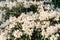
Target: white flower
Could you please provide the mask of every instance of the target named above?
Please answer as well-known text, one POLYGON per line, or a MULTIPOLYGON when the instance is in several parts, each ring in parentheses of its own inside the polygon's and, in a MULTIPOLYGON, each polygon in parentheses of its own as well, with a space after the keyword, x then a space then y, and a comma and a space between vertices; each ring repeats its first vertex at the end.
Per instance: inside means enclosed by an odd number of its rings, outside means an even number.
POLYGON ((12 6, 16 6, 17 2, 15 0, 12 5, 12 6))
POLYGON ((0 10, 0 21, 4 21, 4 19, 3 14, 5 17, 6 12, 5 14, 5 10, 1 11, 3 10, 0 10))
POLYGON ((14 28, 16 26, 12 24, 11 25, 10 23, 9 28, 14 28))
POLYGON ((44 2, 43 1, 39 1, 35 3, 38 5, 43 5, 44 2))
POLYGON ((23 2, 27 0, 25 0, 17 0, 17 2, 23 2))
POLYGON ((16 30, 13 32, 13 36, 17 38, 20 38, 22 36, 22 32, 18 31, 20 30, 16 30))
POLYGON ((0 25, 0 28, 2 28, 6 27, 9 23, 5 22, 4 23, 0 25))
POLYGON ((0 7, 5 7, 5 2, 3 1, 0 2, 0 7))
POLYGON ((7 34, 8 36, 7 32, 9 31, 3 31, 5 32, 1 32, 0 36, 0 40, 7 40, 7 34))
POLYGON ((10 26, 8 26, 5 28, 5 32, 6 30, 9 34, 12 30, 11 28, 8 27, 10 26))
POLYGON ((21 30, 24 30, 24 34, 25 33, 31 36, 33 31, 33 29, 25 28, 21 30))
POLYGON ((43 21, 42 24, 42 28, 46 28, 49 27, 50 23, 49 21, 43 21))
POLYGON ((46 12, 41 12, 39 17, 40 21, 44 20, 48 20, 48 13, 46 12))
POLYGON ((11 1, 7 3, 7 7, 10 9, 12 9, 13 6, 12 5, 13 3, 11 1))
POLYGON ((23 4, 25 8, 30 8, 30 5, 28 1, 25 1, 23 4))
POLYGON ((40 22, 38 22, 34 25, 36 25, 36 28, 41 28, 41 26, 40 22))
POLYGON ((46 2, 51 2, 53 0, 43 0, 46 2))
POLYGON ((33 11, 29 11, 31 12, 27 12, 28 17, 29 16, 33 15, 33 11))
POLYGON ((58 37, 59 37, 59 36, 58 32, 55 36, 58 37))
POLYGON ((8 39, 4 36, 0 35, 0 40, 6 40, 8 39))
POLYGON ((45 5, 45 9, 48 10, 52 9, 50 8, 52 7, 48 4, 49 5, 45 5))
POLYGON ((18 17, 17 22, 23 23, 22 22, 26 21, 27 15, 23 13, 18 17), (20 20, 20 21, 19 22, 19 20, 20 20))
POLYGON ((37 2, 37 5, 40 5, 40 2, 37 2))
POLYGON ((12 9, 13 6, 16 6, 16 2, 10 2, 12 1, 6 3, 8 8, 11 9, 12 9))
POLYGON ((0 13, 0 21, 2 21, 2 13, 0 13))
POLYGON ((56 17, 57 15, 56 11, 52 12, 50 12, 48 16, 48 18, 51 18, 49 19, 56 17))
POLYGON ((39 13, 40 12, 44 12, 43 5, 39 5, 37 9, 39 13))
POLYGON ((41 34, 44 38, 45 34, 45 30, 43 28, 41 34))
POLYGON ((58 16, 53 20, 55 21, 59 21, 59 16, 58 16))
POLYGON ((51 26, 46 29, 46 33, 48 33, 48 35, 51 35, 57 32, 58 30, 58 28, 54 26, 51 26))
POLYGON ((55 25, 59 30, 60 28, 60 24, 55 24, 55 25))
POLYGON ((25 21, 23 25, 22 23, 22 28, 34 28, 35 24, 35 22, 34 21, 30 22, 29 21, 25 21))
POLYGON ((16 21, 16 17, 14 16, 15 17, 10 16, 9 21, 11 23, 16 21))
POLYGON ((31 0, 29 0, 29 4, 32 5, 33 3, 33 1, 31 0))
POLYGON ((56 38, 55 35, 52 35, 50 38, 50 40, 58 40, 57 36, 56 38))
POLYGON ((36 5, 37 4, 36 0, 33 2, 33 5, 36 5))

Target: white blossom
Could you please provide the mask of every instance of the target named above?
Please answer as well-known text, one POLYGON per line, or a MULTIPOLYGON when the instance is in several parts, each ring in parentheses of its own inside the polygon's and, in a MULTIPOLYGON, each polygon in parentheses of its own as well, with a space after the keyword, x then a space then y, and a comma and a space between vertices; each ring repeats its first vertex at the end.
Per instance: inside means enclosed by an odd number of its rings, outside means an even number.
POLYGON ((28 1, 25 1, 23 4, 25 8, 30 8, 30 5, 28 1))
POLYGON ((1 35, 0 36, 0 40, 6 40, 7 38, 1 35))
POLYGON ((17 30, 13 32, 13 36, 17 38, 20 38, 22 36, 22 32, 21 32, 18 30, 17 30))
POLYGON ((58 38, 53 35, 50 37, 50 40, 58 40, 58 38))
MULTIPOLYGON (((36 28, 36 29, 41 28, 41 35, 42 35, 42 37, 45 37, 46 38, 50 37, 50 40, 57 40, 59 36, 59 34, 57 33, 60 28, 60 23, 57 24, 57 23, 55 24, 55 23, 52 24, 52 21, 50 19, 52 19, 54 21, 58 22, 60 19, 59 19, 60 18, 60 12, 58 11, 59 9, 58 10, 56 9, 56 10, 52 10, 55 9, 53 8, 54 6, 49 4, 48 5, 44 5, 44 1, 37 1, 35 0, 35 1, 29 0, 29 1, 26 1, 26 0, 18 0, 13 2, 9 0, 3 1, 0 2, 0 7, 5 7, 6 6, 7 8, 12 9, 12 7, 17 7, 17 5, 20 5, 22 3, 22 4, 24 8, 30 8, 31 5, 37 6, 37 12, 34 13, 33 11, 30 11, 30 12, 26 12, 26 14, 24 12, 21 13, 20 16, 16 17, 14 16, 10 16, 9 19, 6 20, 6 21, 3 21, 3 20, 5 20, 3 17, 3 15, 7 14, 5 12, 6 10, 4 10, 2 11, 2 10, 0 10, 0 21, 2 21, 1 25, 0 25, 0 28, 3 31, 0 33, 0 40, 6 40, 10 38, 10 34, 8 34, 12 32, 12 30, 14 30, 12 34, 15 37, 14 39, 16 38, 21 38, 22 35, 26 34, 30 36, 32 36, 32 34, 34 32, 34 28, 36 28), (14 29, 16 25, 18 25, 18 23, 21 24, 22 27, 22 29, 20 30, 18 29, 17 30, 14 29), (46 9, 46 11, 44 9, 46 9), (4 30, 2 28, 4 28, 4 30), (21 30, 23 30, 21 31, 21 30), (22 32, 22 31, 24 31, 22 32), (53 19, 52 18, 53 18, 53 19), (52 24, 52 25, 51 24, 52 24), (56 34, 55 34, 56 33, 56 34)), ((48 1, 51 2, 51 0, 45 0, 45 2, 48 2, 48 1)), ((10 12, 7 10, 8 12, 10 12)), ((27 10, 26 10, 27 11, 27 10)))

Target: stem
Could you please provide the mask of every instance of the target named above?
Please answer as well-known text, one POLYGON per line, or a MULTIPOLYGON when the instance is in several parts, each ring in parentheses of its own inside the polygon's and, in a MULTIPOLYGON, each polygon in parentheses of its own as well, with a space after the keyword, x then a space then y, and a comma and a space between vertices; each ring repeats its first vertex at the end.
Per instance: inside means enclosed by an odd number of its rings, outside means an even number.
POLYGON ((45 40, 45 38, 43 39, 45 40))
POLYGON ((27 12, 27 7, 26 9, 26 14, 27 12))
POLYGON ((16 40, 16 38, 13 39, 16 40))

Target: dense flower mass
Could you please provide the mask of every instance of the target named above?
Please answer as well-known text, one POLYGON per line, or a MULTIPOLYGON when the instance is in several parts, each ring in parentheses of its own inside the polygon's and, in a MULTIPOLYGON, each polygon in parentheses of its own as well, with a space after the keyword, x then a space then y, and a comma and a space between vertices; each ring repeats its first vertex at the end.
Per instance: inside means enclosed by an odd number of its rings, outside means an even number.
POLYGON ((6 0, 4 1, 0 1, 0 40, 60 40, 60 13, 59 9, 54 9, 54 5, 52 4, 51 3, 52 0, 6 0))

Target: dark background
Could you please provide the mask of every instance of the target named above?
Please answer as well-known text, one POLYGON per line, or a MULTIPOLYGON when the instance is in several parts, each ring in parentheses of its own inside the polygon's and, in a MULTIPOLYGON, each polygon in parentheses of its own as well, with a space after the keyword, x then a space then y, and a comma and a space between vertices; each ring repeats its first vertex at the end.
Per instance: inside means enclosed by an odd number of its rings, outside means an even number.
POLYGON ((53 4, 58 7, 60 8, 60 0, 52 0, 52 4, 53 4))

